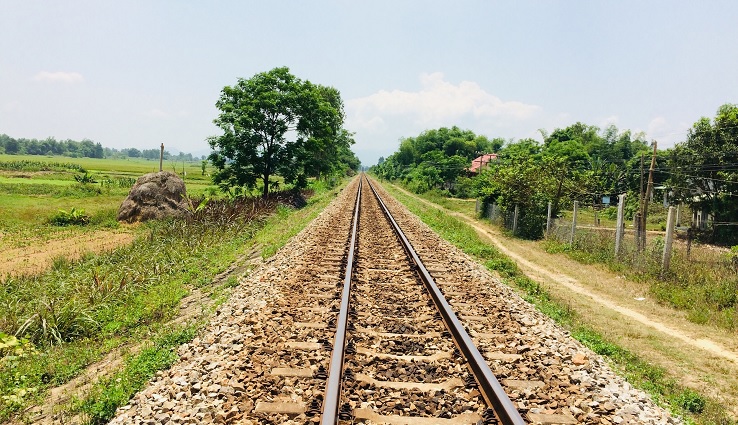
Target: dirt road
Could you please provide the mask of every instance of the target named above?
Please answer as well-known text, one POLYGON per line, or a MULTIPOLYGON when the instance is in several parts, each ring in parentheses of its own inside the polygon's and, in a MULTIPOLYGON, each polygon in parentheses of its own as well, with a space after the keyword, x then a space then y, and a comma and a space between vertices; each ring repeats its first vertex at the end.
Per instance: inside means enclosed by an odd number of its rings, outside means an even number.
POLYGON ((38 273, 50 267, 55 259, 63 257, 71 261, 78 259, 84 254, 88 252, 96 253, 111 250, 119 246, 133 242, 134 236, 131 232, 123 231, 113 231, 101 230, 71 236, 63 234, 47 240, 40 240, 23 247, 17 248, 0 249, 0 276, 9 275, 21 275, 38 273))

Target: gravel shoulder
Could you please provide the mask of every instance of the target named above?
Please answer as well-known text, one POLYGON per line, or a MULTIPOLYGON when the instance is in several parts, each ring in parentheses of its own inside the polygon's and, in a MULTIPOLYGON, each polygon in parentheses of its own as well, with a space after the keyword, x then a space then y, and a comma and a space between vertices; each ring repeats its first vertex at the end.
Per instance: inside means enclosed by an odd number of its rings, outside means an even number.
POLYGON ((507 237, 496 227, 470 216, 449 210, 414 195, 395 186, 400 191, 460 219, 473 227, 483 240, 488 241, 517 263, 527 276, 543 285, 550 294, 573 309, 593 328, 615 342, 653 364, 663 367, 676 379, 683 384, 721 401, 734 417, 738 417, 738 406, 734 405, 738 397, 738 339, 734 333, 689 322, 683 313, 660 304, 650 296, 646 285, 628 281, 598 265, 584 265, 560 254, 549 254, 536 243, 507 237))

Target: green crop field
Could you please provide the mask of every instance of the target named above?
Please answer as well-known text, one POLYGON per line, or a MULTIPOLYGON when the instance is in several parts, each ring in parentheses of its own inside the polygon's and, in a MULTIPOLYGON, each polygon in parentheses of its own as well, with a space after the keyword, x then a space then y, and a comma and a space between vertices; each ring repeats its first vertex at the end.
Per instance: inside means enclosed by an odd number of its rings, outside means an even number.
MULTIPOLYGON (((138 177, 159 169, 158 161, 139 159, 111 159, 71 158, 54 156, 0 155, 0 227, 4 236, 13 233, 12 229, 43 226, 58 210, 83 209, 88 215, 102 217, 97 222, 113 225, 108 218, 113 217, 135 181, 138 177)), ((163 170, 175 172, 184 179, 190 196, 199 196, 216 189, 208 174, 208 168, 204 175, 201 162, 164 161, 163 170)))

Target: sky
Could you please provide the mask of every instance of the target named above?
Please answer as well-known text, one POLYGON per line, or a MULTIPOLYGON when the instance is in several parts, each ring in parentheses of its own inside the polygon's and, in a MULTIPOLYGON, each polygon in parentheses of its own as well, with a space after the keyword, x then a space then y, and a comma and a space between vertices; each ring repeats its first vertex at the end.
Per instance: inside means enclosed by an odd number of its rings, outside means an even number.
POLYGON ((340 90, 346 108, 345 128, 355 133, 354 151, 366 167, 397 150, 400 140, 434 128, 457 126, 491 138, 542 140, 539 128, 549 132, 577 122, 641 133, 664 149, 685 140, 688 128, 701 117, 713 117, 721 104, 738 102, 738 1, 581 0, 561 1, 439 1, 383 0, 361 1, 219 1, 109 0, 73 1, 0 0, 0 132, 15 138, 89 139, 111 148, 155 149, 163 142, 168 151, 208 154, 207 138, 220 134, 212 120, 219 114, 215 104, 223 87, 283 65, 299 78, 340 90))

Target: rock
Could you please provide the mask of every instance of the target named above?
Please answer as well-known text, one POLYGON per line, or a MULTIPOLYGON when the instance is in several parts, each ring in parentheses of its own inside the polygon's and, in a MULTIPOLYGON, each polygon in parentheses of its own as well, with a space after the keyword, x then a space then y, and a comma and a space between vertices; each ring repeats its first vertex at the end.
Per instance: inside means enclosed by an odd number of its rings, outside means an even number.
POLYGON ((167 171, 163 171, 156 173, 149 173, 139 178, 118 210, 117 220, 130 223, 170 217, 183 217, 189 214, 184 181, 176 175, 167 171))
POLYGON ((588 360, 586 355, 582 353, 578 353, 572 357, 572 363, 576 365, 582 365, 587 364, 588 360))

